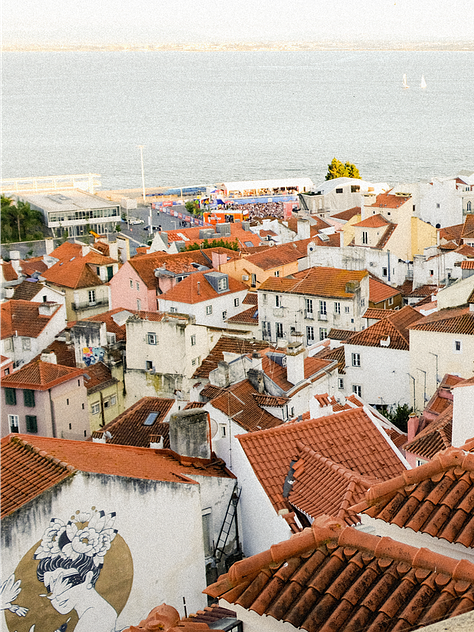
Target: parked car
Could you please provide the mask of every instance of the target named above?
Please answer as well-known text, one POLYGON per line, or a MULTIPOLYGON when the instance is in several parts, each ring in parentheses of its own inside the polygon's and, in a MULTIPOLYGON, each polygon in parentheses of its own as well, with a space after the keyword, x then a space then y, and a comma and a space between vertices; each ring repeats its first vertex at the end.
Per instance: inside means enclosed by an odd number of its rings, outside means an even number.
POLYGON ((136 225, 145 223, 144 222, 144 220, 140 218, 132 217, 128 220, 131 225, 136 225))

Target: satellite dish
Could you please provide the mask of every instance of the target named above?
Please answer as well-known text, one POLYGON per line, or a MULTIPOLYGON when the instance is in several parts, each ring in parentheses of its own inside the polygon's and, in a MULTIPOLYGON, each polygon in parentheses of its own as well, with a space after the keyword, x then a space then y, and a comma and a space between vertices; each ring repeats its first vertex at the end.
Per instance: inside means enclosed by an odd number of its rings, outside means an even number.
POLYGON ((217 435, 219 427, 218 426, 217 422, 213 419, 211 417, 210 422, 211 439, 212 438, 213 438, 217 435))

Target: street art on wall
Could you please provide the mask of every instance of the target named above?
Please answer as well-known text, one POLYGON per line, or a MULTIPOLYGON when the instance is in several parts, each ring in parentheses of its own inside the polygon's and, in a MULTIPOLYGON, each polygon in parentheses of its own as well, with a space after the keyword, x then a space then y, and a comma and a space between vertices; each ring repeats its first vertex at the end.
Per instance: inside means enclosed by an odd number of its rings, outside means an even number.
POLYGON ((25 554, 12 575, 5 580, 0 588, 1 608, 5 613, 5 618, 9 632, 115 632, 118 616, 127 602, 133 579, 133 565, 129 548, 115 527, 116 513, 107 514, 94 508, 88 513, 77 511, 68 522, 53 517, 41 540, 25 554))
POLYGON ((100 347, 83 347, 82 351, 83 355, 82 358, 84 363, 88 366, 92 365, 98 362, 103 360, 105 353, 104 348, 100 347))

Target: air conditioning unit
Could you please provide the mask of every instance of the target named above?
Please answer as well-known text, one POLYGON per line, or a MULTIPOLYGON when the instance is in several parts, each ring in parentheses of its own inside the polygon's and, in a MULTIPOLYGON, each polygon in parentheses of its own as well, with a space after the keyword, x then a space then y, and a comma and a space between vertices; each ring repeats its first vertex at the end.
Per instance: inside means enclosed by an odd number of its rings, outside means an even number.
POLYGON ((115 344, 116 342, 116 335, 115 333, 107 332, 107 343, 108 345, 115 344))

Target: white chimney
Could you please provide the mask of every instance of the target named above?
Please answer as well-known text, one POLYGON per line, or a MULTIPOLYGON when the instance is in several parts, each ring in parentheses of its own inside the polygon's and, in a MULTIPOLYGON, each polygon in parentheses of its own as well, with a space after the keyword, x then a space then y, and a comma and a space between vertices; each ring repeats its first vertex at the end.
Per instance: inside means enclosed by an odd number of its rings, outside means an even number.
POLYGON ((14 270, 17 274, 21 271, 20 264, 20 252, 15 250, 16 251, 10 251, 9 255, 11 264, 14 270))
POLYGON ((310 224, 309 220, 305 219, 298 219, 297 224, 297 235, 299 240, 308 239, 310 238, 310 224))
POLYGON ((163 449, 164 443, 163 436, 161 435, 151 435, 149 436, 150 442, 150 446, 149 444, 150 449, 163 449))
POLYGON ((57 358, 56 354, 52 351, 45 351, 41 353, 40 359, 41 361, 46 363, 57 364, 57 358))
POLYGON ((49 255, 54 249, 54 240, 51 238, 47 238, 44 240, 45 242, 46 255, 49 255))
POLYGON ((474 437, 474 378, 470 378, 459 383, 452 387, 453 401, 452 443, 453 447, 460 447, 466 443, 466 441, 474 437))
POLYGON ((288 344, 286 355, 287 381, 295 385, 303 381, 304 379, 304 370, 305 348, 300 342, 288 344))
POLYGON ((58 306, 58 304, 51 302, 44 302, 39 305, 38 310, 39 314, 44 316, 48 316, 52 315, 55 310, 58 306))

